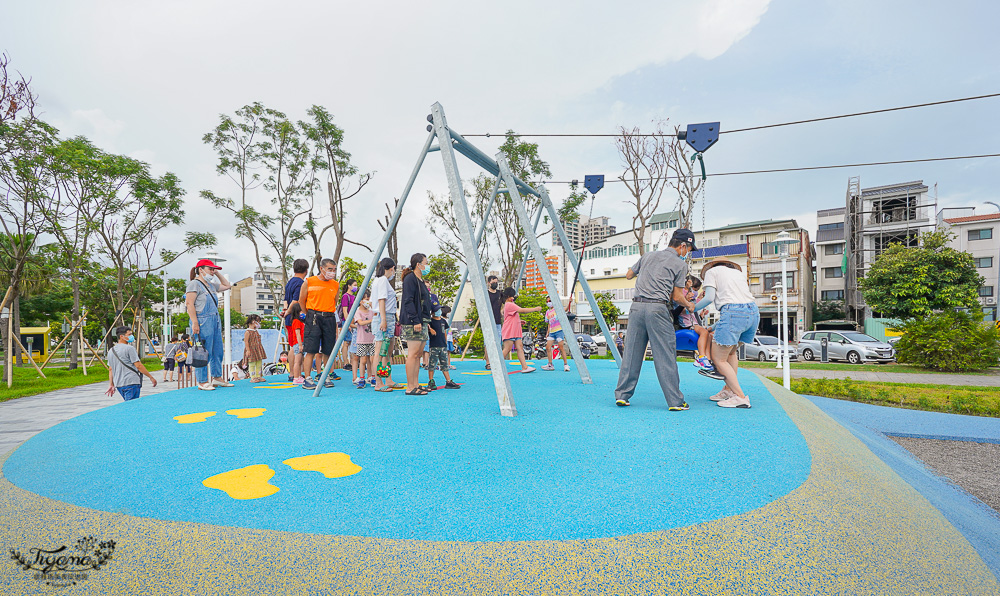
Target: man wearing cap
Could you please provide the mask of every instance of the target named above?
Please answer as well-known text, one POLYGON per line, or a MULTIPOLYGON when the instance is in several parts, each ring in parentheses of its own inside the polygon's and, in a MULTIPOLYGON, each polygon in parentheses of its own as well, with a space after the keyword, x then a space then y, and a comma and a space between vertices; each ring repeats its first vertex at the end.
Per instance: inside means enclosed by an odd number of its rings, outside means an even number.
POLYGON ((628 406, 640 374, 647 346, 650 345, 657 377, 670 411, 683 411, 689 408, 679 387, 679 376, 676 365, 676 339, 671 310, 671 299, 692 311, 694 306, 683 293, 688 267, 684 260, 690 252, 696 250, 694 234, 689 229, 677 229, 665 250, 646 252, 627 272, 626 279, 637 278, 628 323, 628 331, 615 396, 617 406, 628 406))
MULTIPOLYGON (((305 322, 303 372, 305 379, 303 389, 316 389, 316 383, 312 379, 312 365, 313 357, 321 353, 320 364, 325 366, 325 359, 330 358, 337 339, 336 311, 338 306, 339 283, 336 279, 337 275, 337 266, 335 261, 326 257, 320 261, 319 273, 315 276, 309 277, 302 283, 299 300, 300 305, 304 305, 305 322)), ((324 386, 333 388, 334 382, 339 378, 332 370, 324 386)))

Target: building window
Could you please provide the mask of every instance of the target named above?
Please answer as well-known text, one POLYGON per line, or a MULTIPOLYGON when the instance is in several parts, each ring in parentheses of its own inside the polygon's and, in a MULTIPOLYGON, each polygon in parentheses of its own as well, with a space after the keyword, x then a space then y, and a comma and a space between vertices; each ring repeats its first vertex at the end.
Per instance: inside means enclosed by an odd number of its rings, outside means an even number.
POLYGON ((821 300, 828 301, 834 300, 835 301, 843 301, 845 292, 844 290, 827 290, 821 292, 821 300))
MULTIPOLYGON (((773 287, 779 283, 780 283, 781 276, 781 272, 775 272, 771 273, 763 273, 764 287, 764 291, 769 291, 775 288, 773 287)), ((788 290, 792 290, 795 288, 794 283, 794 272, 787 272, 787 284, 786 286, 788 290)))
POLYGON ((843 270, 839 267, 829 267, 827 268, 823 268, 824 276, 826 278, 843 278, 843 270))
POLYGON ((844 222, 837 222, 835 223, 822 224, 818 226, 818 230, 821 231, 844 229, 844 222))
POLYGON ((263 294, 258 294, 258 300, 266 300, 266 296, 263 294))
POLYGON ((975 259, 975 266, 978 268, 992 268, 993 258, 991 257, 980 257, 975 259))
POLYGON ((993 232, 992 228, 984 228, 986 229, 968 230, 968 240, 971 241, 975 240, 992 239, 993 237, 993 232))
POLYGON ((672 228, 676 228, 677 226, 678 228, 679 220, 671 220, 669 223, 669 227, 672 228))
POLYGON ((981 286, 979 289, 979 296, 984 297, 989 297, 993 296, 993 286, 981 286))
POLYGON ((776 242, 767 242, 761 244, 761 255, 776 255, 780 254, 780 245, 776 242))
POLYGON ((833 245, 824 245, 824 255, 838 255, 844 253, 844 244, 835 244, 833 245))

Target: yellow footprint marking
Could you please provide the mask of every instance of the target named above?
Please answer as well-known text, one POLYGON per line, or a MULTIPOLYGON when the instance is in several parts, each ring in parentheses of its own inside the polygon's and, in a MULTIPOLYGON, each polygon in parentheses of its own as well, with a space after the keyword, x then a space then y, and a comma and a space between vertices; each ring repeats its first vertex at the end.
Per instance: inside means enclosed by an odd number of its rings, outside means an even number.
POLYGON ((178 423, 185 424, 201 422, 212 416, 216 415, 217 412, 209 412, 195 413, 176 416, 174 418, 178 423))
POLYGON ((278 492, 279 488, 267 482, 274 476, 275 471, 265 464, 258 464, 236 469, 212 476, 203 481, 204 486, 225 492, 234 499, 245 500, 260 498, 268 496, 278 492))
POLYGON ((363 468, 351 462, 350 456, 344 453, 336 452, 291 458, 282 462, 296 470, 305 471, 315 471, 321 473, 328 478, 336 478, 349 476, 360 472, 363 468))
POLYGON ((262 385, 257 385, 252 388, 254 389, 286 389, 295 387, 296 385, 292 383, 272 383, 274 384, 262 385))
POLYGON ((463 372, 460 374, 467 375, 490 375, 493 373, 490 371, 476 371, 474 372, 463 372))
POLYGON ((239 418, 251 418, 260 416, 267 410, 264 408, 246 408, 242 409, 233 409, 226 411, 226 414, 233 415, 239 418))

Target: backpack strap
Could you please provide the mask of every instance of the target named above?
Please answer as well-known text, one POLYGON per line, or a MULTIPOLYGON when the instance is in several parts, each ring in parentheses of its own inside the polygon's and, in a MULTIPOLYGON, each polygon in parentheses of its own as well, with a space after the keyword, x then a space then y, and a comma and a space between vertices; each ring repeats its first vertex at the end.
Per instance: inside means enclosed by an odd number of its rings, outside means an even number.
POLYGON ((199 283, 203 286, 211 297, 217 309, 218 309, 218 300, 215 294, 203 281, 199 279, 199 283))
POLYGON ((116 349, 117 345, 111 348, 110 352, 115 358, 117 360, 130 371, 136 374, 139 377, 140 385, 142 380, 142 374, 138 370, 138 369, 131 364, 124 361, 118 354, 116 349))

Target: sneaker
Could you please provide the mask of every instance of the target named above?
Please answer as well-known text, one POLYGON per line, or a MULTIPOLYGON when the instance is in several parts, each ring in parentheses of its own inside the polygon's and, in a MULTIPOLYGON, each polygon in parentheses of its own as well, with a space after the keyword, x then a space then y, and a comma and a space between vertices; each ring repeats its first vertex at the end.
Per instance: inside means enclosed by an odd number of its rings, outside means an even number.
POLYGON ((695 366, 703 369, 714 370, 714 366, 710 360, 706 357, 700 357, 695 359, 694 364, 695 366))
POLYGON ((489 363, 488 362, 485 366, 486 371, 487 370, 491 370, 491 367, 489 363))
POLYGON ((355 386, 359 389, 364 389, 366 385, 365 381, 362 379, 355 383, 355 386))
POLYGON ((332 379, 333 381, 337 381, 341 380, 341 377, 334 372, 332 370, 330 374, 327 379, 332 379))
POLYGON ((197 385, 198 389, 207 391, 210 390, 215 390, 215 386, 214 386, 210 383, 206 382, 206 383, 199 384, 197 385))
POLYGON ((303 380, 302 387, 303 389, 312 390, 317 387, 317 384, 311 377, 303 380))
POLYGON ((212 387, 234 387, 235 384, 220 380, 214 379, 211 381, 212 387))
POLYGON ((564 364, 564 371, 566 372, 570 372, 570 367, 568 364, 564 364))
POLYGON ((369 384, 373 386, 376 384, 376 378, 375 376, 371 376, 368 381, 369 384))
POLYGON ((720 380, 724 381, 725 377, 715 370, 714 369, 708 370, 710 369, 701 369, 697 372, 702 375, 716 380, 720 380))
MULTIPOLYGON (((325 388, 332 388, 335 386, 334 383, 334 378, 328 377, 324 385, 325 388)), ((339 377, 335 377, 335 379, 339 380, 341 378, 339 377)))
POLYGON ((287 382, 293 383, 294 381, 293 377, 290 375, 288 376, 288 380, 287 382))
POLYGON ((554 366, 551 364, 548 364, 541 366, 541 369, 546 371, 550 371, 554 370, 554 366))
POLYGON ((524 374, 534 372, 537 370, 533 367, 530 366, 526 368, 521 370, 521 373, 524 374))
POLYGON ((717 405, 721 407, 732 408, 742 408, 749 409, 751 406, 749 398, 741 398, 735 395, 733 395, 727 399, 718 402, 717 405))
POLYGON ((444 386, 444 388, 451 389, 460 389, 461 386, 453 381, 448 381, 444 386))
POLYGON ((677 406, 671 406, 667 409, 670 411, 684 411, 689 409, 689 405, 685 402, 681 402, 683 403, 677 406))
POLYGON ((630 404, 628 399, 617 399, 615 403, 616 403, 617 406, 621 407, 625 407, 630 405, 630 404))
POLYGON ((735 395, 728 388, 724 387, 724 388, 714 395, 710 396, 709 400, 718 402, 721 401, 726 400, 735 395))
POLYGON ((295 378, 290 382, 294 384, 299 385, 303 384, 305 380, 304 377, 299 377, 295 378))
POLYGON ((427 391, 432 391, 437 389, 437 385, 433 379, 429 380, 428 384, 424 387, 427 391))
POLYGON ((348 371, 352 371, 352 365, 350 364, 345 364, 343 368, 348 371))

